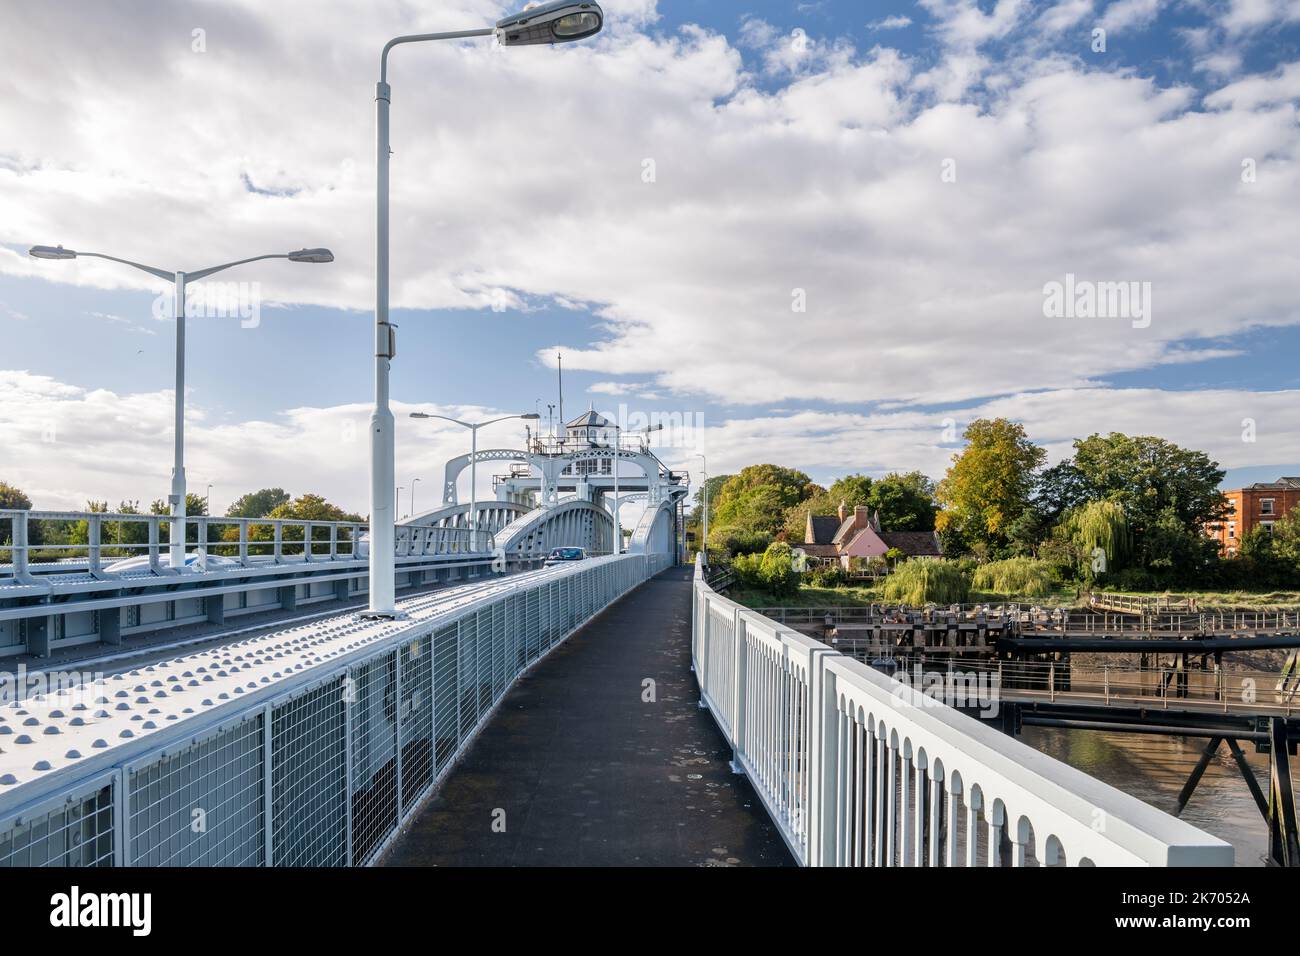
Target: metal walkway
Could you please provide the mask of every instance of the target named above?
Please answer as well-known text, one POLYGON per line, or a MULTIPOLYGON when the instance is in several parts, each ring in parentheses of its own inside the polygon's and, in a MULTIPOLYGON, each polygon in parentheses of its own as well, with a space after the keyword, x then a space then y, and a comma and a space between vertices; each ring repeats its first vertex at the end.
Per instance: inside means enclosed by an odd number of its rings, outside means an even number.
POLYGON ((708 712, 700 709, 691 664, 691 568, 671 568, 611 606, 519 681, 456 768, 384 859, 386 865, 559 865, 700 866, 793 865, 794 861, 746 779, 729 770, 731 751, 708 712), (644 701, 646 678, 654 680, 655 701, 644 701))

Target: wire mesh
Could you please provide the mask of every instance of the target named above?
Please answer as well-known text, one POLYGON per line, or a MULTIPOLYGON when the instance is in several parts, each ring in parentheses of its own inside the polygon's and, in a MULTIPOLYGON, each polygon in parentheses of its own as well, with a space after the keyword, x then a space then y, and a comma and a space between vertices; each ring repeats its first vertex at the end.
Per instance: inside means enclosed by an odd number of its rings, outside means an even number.
POLYGON ((347 697, 352 713, 352 823, 353 863, 366 863, 398 822, 397 765, 397 744, 396 651, 390 651, 374 659, 351 668, 349 672, 351 683, 347 697))
POLYGON ((425 635, 399 648, 401 700, 399 704, 402 752, 402 808, 409 808, 434 779, 434 710, 432 637, 425 635))
POLYGON ((458 672, 459 666, 458 625, 452 624, 437 631, 433 636, 433 675, 434 729, 436 770, 440 772, 454 756, 460 739, 458 714, 459 710, 458 672))
POLYGON ((235 726, 129 772, 130 844, 129 863, 134 866, 252 866, 264 862, 264 819, 263 726, 260 712, 235 726))
POLYGON ((0 867, 112 867, 114 834, 112 786, 104 786, 57 809, 51 810, 0 833, 0 867))
POLYGON ((347 863, 346 691, 348 686, 342 677, 321 685, 274 708, 272 716, 272 860, 276 866, 341 866, 347 863))

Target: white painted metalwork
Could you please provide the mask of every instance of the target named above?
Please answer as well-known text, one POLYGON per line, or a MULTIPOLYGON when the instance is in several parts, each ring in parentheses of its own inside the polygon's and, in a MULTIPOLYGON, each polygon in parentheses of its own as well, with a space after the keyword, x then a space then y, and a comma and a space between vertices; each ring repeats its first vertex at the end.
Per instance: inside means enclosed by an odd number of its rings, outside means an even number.
POLYGON ((1019 742, 983 722, 717 594, 707 585, 697 558, 693 598, 692 656, 702 698, 734 749, 735 766, 748 776, 799 863, 812 866, 1026 866, 1030 865, 1231 866, 1232 846, 1019 742))
POLYGON ((0 865, 344 865, 376 859, 488 719, 517 677, 610 602, 671 563, 672 555, 629 555, 594 559, 403 601, 401 620, 375 620, 346 615, 159 662, 100 681, 0 707, 0 865), (195 827, 194 810, 202 811, 203 827, 195 827))

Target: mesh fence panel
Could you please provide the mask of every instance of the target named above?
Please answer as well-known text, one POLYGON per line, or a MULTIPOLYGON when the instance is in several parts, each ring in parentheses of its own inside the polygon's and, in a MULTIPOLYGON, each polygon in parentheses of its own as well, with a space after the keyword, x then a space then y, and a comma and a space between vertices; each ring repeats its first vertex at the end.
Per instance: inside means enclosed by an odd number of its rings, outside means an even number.
POLYGON ((128 774, 130 821, 130 866, 259 866, 264 860, 263 715, 258 714, 239 724, 128 774))
POLYGON ((272 717, 272 794, 273 862, 279 866, 342 866, 347 864, 347 810, 345 681, 341 678, 322 685, 275 708, 272 717))
POLYGON ((433 637, 433 651, 434 663, 433 672, 434 724, 436 768, 440 772, 455 754, 459 739, 458 701, 458 675, 459 656, 458 647, 458 626, 453 624, 436 631, 433 637))
MULTIPOLYGON (((237 723, 177 751, 126 771, 128 866, 259 865, 265 862, 268 825, 272 862, 284 866, 330 866, 368 863, 402 818, 448 766, 469 735, 519 674, 618 592, 642 578, 642 565, 595 567, 510 592, 433 632, 375 649, 369 659, 351 665, 346 676, 298 689, 269 711, 269 754, 266 704, 251 705, 237 723), (271 803, 266 795, 268 755, 271 803)), ((82 780, 80 796, 0 832, 0 866, 111 866, 115 861, 117 783, 101 786, 82 780)))
POLYGON ((114 837, 112 787, 105 786, 58 809, 41 814, 0 834, 0 867, 57 867, 112 866, 114 837))
POLYGON ((348 697, 352 715, 352 822, 353 862, 358 865, 369 861, 372 854, 396 826, 398 814, 397 785, 397 748, 396 651, 391 651, 373 660, 350 668, 349 677, 352 682, 348 697))
POLYGON ((434 779, 434 713, 432 637, 426 635, 404 645, 400 650, 401 682, 402 808, 409 808, 434 779))

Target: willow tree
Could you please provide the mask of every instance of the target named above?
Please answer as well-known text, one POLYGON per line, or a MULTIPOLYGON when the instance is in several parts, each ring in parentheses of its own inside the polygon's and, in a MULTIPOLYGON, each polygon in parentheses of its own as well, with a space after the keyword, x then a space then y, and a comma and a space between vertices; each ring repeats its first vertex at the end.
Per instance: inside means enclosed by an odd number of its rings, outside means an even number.
POLYGON ((1064 518, 1062 525, 1065 534, 1082 554, 1083 566, 1082 570, 1085 581, 1091 583, 1099 573, 1114 569, 1130 553, 1131 541, 1126 513, 1118 502, 1109 499, 1089 502, 1070 510, 1064 518), (1095 559, 1104 554, 1104 560, 1099 562, 1095 559))

